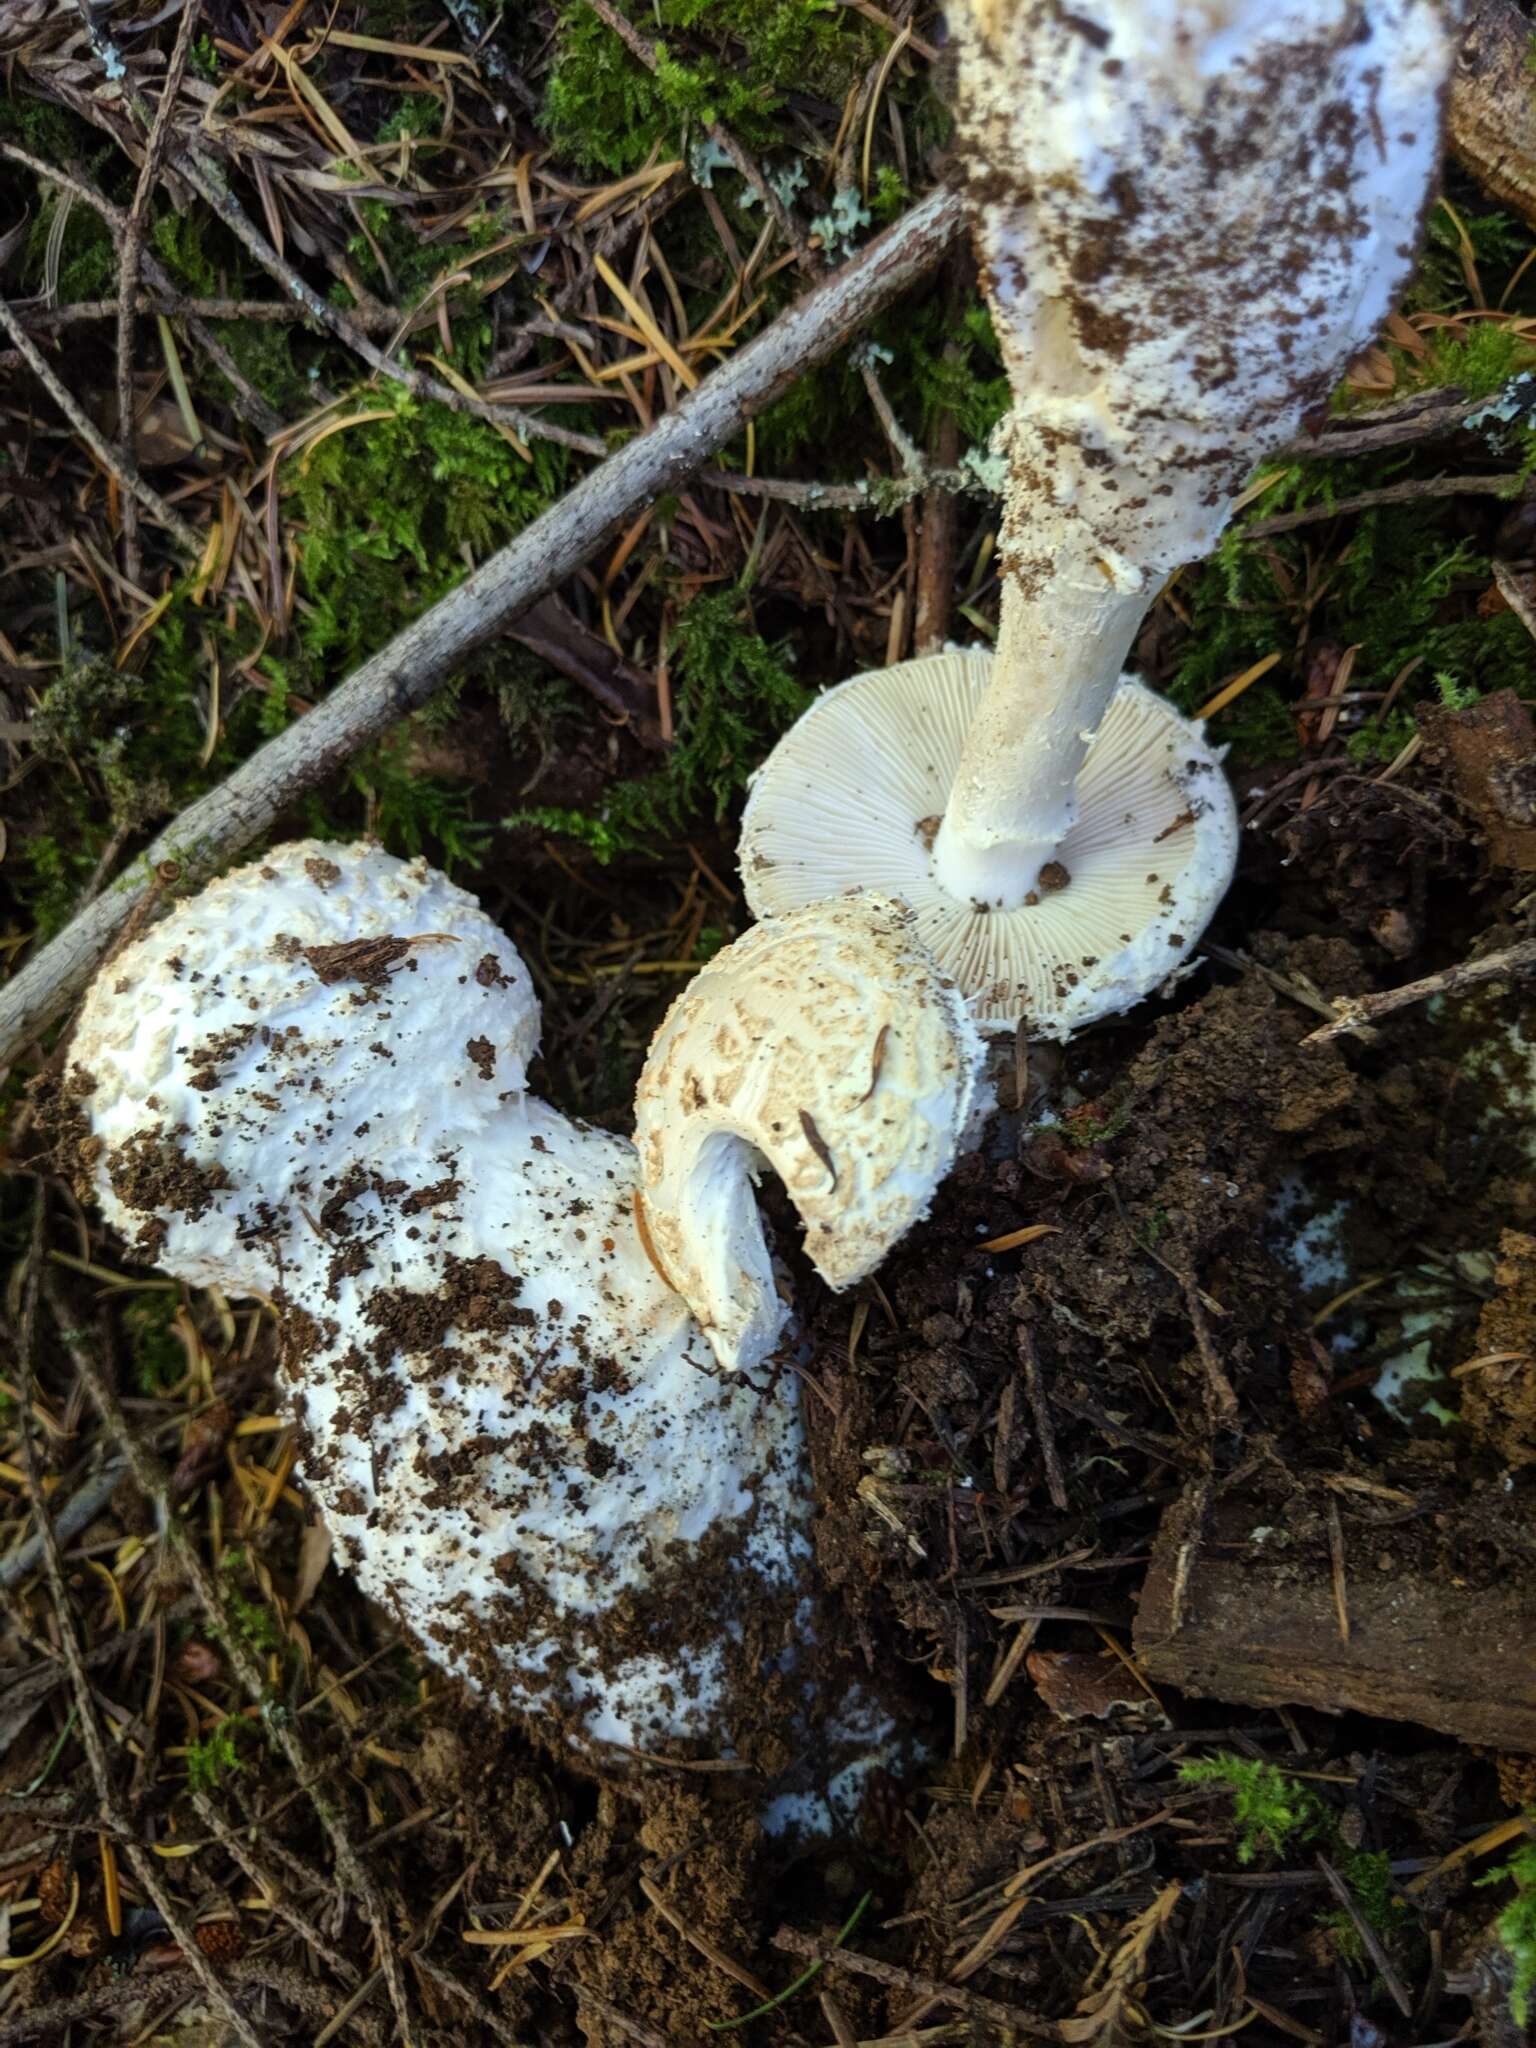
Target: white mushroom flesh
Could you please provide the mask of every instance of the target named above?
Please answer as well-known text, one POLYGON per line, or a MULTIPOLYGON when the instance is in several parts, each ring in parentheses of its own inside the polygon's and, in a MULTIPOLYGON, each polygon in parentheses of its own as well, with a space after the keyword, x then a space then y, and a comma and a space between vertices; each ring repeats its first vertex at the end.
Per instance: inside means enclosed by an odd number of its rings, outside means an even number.
MULTIPOLYGON (((772 1384, 721 1371, 702 1330, 654 1264, 636 1220, 637 1160, 632 1144, 565 1120, 525 1092, 539 1015, 522 961, 473 899, 419 862, 403 865, 372 846, 290 845, 210 886, 129 947, 88 992, 65 1070, 80 1160, 108 1218, 144 1257, 191 1282, 268 1296, 283 1318, 285 1370, 303 1430, 303 1473, 335 1531, 339 1560, 445 1665, 505 1704, 553 1714, 582 1742, 646 1748, 687 1736, 720 1737, 744 1682, 765 1685, 803 1629, 808 1555, 803 1446, 791 1374, 772 1384)), ((762 1355, 780 1332, 781 1308, 760 1323, 762 1355)))

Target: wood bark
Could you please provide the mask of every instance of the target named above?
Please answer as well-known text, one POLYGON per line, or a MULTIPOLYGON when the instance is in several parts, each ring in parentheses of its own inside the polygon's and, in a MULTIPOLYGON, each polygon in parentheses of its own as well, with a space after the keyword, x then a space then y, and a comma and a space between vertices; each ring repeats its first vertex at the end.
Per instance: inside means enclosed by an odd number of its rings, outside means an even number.
MULTIPOLYGON (((1237 1497, 1221 1501, 1203 1514, 1198 1491, 1167 1510, 1142 1592, 1134 1639, 1138 1661, 1147 1678, 1193 1696, 1256 1706, 1301 1705, 1415 1723, 1505 1751, 1536 1752, 1536 1568, 1515 1562, 1473 1585, 1450 1569, 1381 1568, 1393 1545, 1389 1533, 1366 1539, 1353 1526, 1344 1542, 1328 1540, 1329 1513, 1293 1499, 1299 1513, 1237 1497)), ((1470 1550, 1476 1550, 1470 1509, 1436 1507, 1435 1537, 1442 1556, 1457 1550, 1455 1518, 1465 1516, 1470 1550)))
POLYGON ((1449 142, 1456 159, 1489 193, 1516 209, 1527 221, 1536 224, 1536 84, 1531 75, 1532 23, 1515 0, 1474 0, 1468 11, 1452 89, 1449 113, 1449 142))
POLYGON ((933 192, 838 272, 806 295, 711 375, 670 414, 589 472, 572 490, 363 665, 306 716, 270 742, 166 827, 131 873, 107 889, 0 991, 0 1069, 55 1021, 84 988, 116 935, 154 889, 157 865, 174 860, 183 884, 197 884, 258 838, 294 800, 334 774, 347 760, 428 699, 444 678, 585 562, 611 533, 656 497, 678 489, 758 413, 936 267, 963 231, 965 216, 960 195, 942 188, 933 192))

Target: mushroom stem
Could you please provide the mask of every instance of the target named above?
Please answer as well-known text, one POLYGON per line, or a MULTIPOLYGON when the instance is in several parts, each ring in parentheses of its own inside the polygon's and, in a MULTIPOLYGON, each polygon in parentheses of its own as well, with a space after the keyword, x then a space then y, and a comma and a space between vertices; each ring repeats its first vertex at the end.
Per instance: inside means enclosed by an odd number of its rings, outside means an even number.
POLYGON ((1076 819, 1076 783, 1139 627, 1165 576, 1213 546, 1248 467, 1286 434, 1384 315, 1406 262, 1433 159, 1439 95, 1450 50, 1447 9, 1435 0, 1298 0, 1278 9, 1264 0, 1091 0, 1071 13, 1050 0, 968 0, 960 20, 961 117, 982 279, 1015 399, 1000 437, 1009 467, 1001 536, 1003 614, 991 680, 966 740, 934 850, 934 878, 957 900, 1010 911, 1035 899, 1040 875, 1076 819), (1242 335, 1224 333, 1240 306, 1242 335))
POLYGON ((1046 606, 1027 597, 1016 582, 1004 584, 999 637, 990 680, 969 728, 933 852, 934 879, 956 900, 1010 911, 1039 898, 1042 869, 1056 859, 1063 840, 1076 820, 1078 780, 1091 742, 1119 683, 1122 668, 1158 584, 1121 559, 1105 554, 1097 588, 1080 584, 1055 588, 1046 606))
POLYGON ((960 126, 981 275, 1015 402, 997 437, 1007 479, 999 551, 1003 610, 995 655, 957 650, 863 674, 820 697, 753 779, 740 854, 747 901, 760 917, 861 888, 901 897, 984 1026, 1063 1036, 1164 986, 1191 956, 1232 875, 1239 833, 1231 791, 1198 725, 1121 673, 1146 613, 1170 572, 1211 552, 1251 465, 1287 439, 1385 319, 1412 262, 1439 149, 1442 103, 1455 46, 1458 0, 956 0, 960 126))

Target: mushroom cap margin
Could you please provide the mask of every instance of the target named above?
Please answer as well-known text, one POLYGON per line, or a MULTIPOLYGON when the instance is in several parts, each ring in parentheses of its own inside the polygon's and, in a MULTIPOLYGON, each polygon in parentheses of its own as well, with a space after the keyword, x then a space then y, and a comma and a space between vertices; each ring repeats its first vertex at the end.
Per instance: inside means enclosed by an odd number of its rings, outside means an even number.
POLYGON ((1225 775, 1201 728, 1130 676, 1123 677, 1094 738, 1077 786, 1078 818, 1058 850, 1068 883, 1036 904, 1005 912, 955 901, 933 878, 929 852, 993 658, 985 650, 952 649, 851 678, 824 693, 777 746, 753 779, 738 847, 747 904, 764 920, 861 888, 885 893, 911 906, 918 937, 967 998, 973 1018, 984 1032, 1011 1029, 1023 1019, 1032 1035, 1060 1039, 1151 994, 1188 959, 1231 880, 1238 848, 1237 813, 1225 775))

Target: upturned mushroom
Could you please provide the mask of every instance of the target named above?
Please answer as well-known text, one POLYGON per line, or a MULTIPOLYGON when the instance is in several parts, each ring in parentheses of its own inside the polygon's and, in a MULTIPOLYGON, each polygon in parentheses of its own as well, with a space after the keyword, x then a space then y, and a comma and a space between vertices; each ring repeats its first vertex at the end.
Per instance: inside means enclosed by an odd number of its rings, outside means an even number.
POLYGON ((471 897, 419 861, 404 865, 371 845, 289 844, 204 889, 110 963, 88 993, 65 1067, 70 1130, 84 1182, 141 1257, 190 1282, 269 1299, 280 1312, 291 1401, 302 1426, 303 1474, 335 1532, 338 1556, 436 1660, 503 1705, 556 1716, 578 1743, 647 1749, 688 1736, 723 1741, 805 1632, 807 1477, 792 1374, 748 1376, 770 1359, 788 1317, 749 1187, 765 1154, 806 1222, 808 1255, 835 1287, 858 1279, 926 1208, 977 1107, 981 1044, 958 997, 913 938, 909 913, 880 899, 846 900, 759 927, 704 968, 662 1028, 639 1087, 639 1146, 569 1121, 527 1093, 540 1016, 524 963, 471 897))
POLYGON ((1287 440, 1385 318, 1412 260, 1439 151, 1442 104, 1454 49, 1455 0, 1038 0, 969 0, 957 10, 961 133, 981 273, 1014 396, 998 442, 1005 464, 1001 620, 995 653, 950 651, 851 679, 823 697, 780 744, 757 778, 745 816, 740 855, 748 902, 764 917, 849 889, 876 887, 910 902, 934 958, 961 982, 981 1023, 1059 1036, 1146 995, 1189 955, 1230 880, 1238 837, 1230 791, 1200 728, 1120 673, 1144 616, 1169 573, 1209 552, 1254 461, 1287 440))

